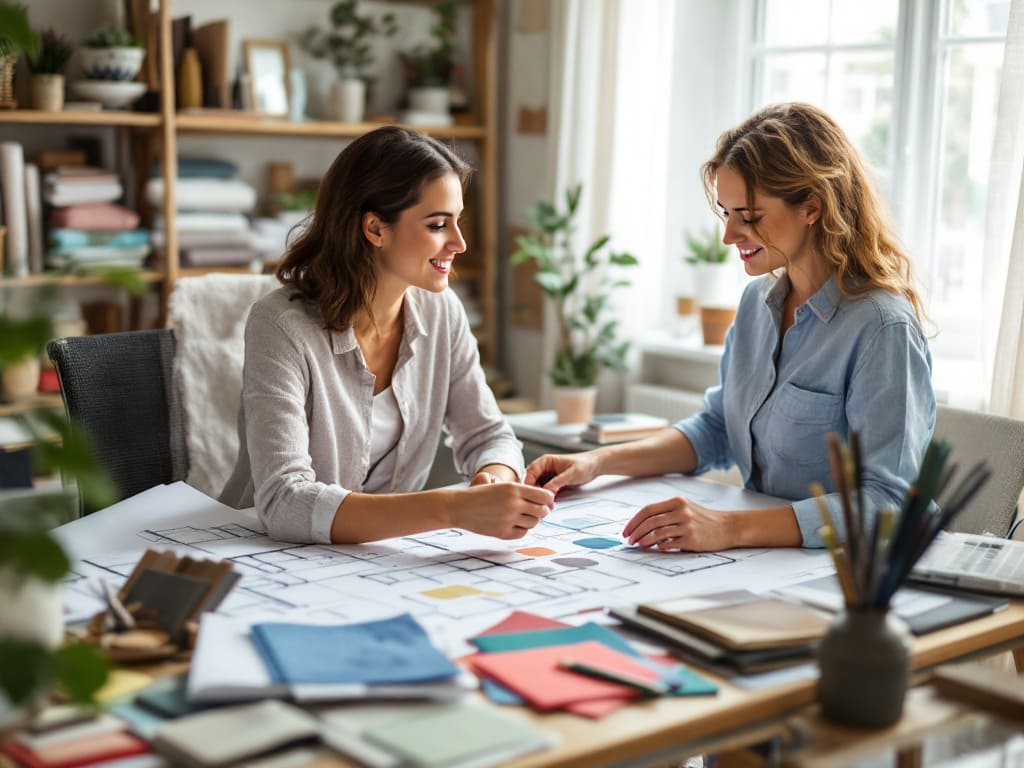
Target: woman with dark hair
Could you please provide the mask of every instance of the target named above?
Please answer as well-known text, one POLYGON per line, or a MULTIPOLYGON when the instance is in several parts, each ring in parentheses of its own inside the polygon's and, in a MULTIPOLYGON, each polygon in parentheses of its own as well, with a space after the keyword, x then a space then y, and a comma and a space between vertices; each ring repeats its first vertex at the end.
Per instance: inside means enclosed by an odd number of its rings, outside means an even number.
POLYGON ((271 538, 296 542, 349 543, 375 540, 453 526, 506 539, 521 537, 544 517, 553 503, 553 492, 519 483, 524 471, 521 449, 485 382, 475 342, 461 303, 447 287, 455 257, 467 247, 458 225, 469 167, 446 146, 427 136, 399 127, 383 127, 358 138, 341 152, 323 178, 310 224, 287 252, 276 273, 285 285, 254 304, 248 319, 239 428, 241 453, 220 500, 238 507, 254 504, 271 538), (456 466, 471 479, 469 488, 423 491, 442 429, 450 431, 456 466))
MULTIPOLYGON (((542 456, 528 467, 525 481, 557 492, 603 474, 652 475, 672 472, 695 473, 737 465, 747 488, 792 501, 774 508, 713 512, 680 496, 645 506, 626 524, 623 534, 631 544, 663 550, 715 550, 754 546, 822 546, 819 511, 807 488, 813 480, 832 490, 825 434, 860 434, 865 495, 870 509, 898 505, 917 472, 934 426, 935 409, 929 348, 921 328, 922 304, 912 284, 910 261, 889 229, 884 205, 854 147, 831 117, 809 104, 791 103, 768 107, 720 136, 714 156, 703 165, 702 175, 708 200, 725 222, 724 243, 734 245, 748 275, 761 277, 747 285, 725 342, 718 385, 707 390, 704 410, 647 439, 567 456, 542 456)), ((837 493, 824 496, 837 523, 842 521, 837 493)))

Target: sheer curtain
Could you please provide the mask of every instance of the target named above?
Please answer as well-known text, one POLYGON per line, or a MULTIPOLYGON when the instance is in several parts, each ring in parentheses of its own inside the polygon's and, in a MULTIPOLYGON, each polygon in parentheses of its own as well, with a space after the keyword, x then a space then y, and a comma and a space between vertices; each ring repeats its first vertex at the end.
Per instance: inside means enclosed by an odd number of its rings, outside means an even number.
MULTIPOLYGON (((628 271, 633 287, 621 297, 623 332, 632 337, 653 323, 654 313, 649 297, 660 295, 657 286, 662 276, 667 192, 668 135, 674 7, 672 0, 646 0, 642 3, 619 0, 557 0, 551 4, 551 131, 547 197, 562 207, 566 188, 583 183, 576 250, 578 254, 599 235, 611 233, 613 249, 631 251, 642 264, 628 271)), ((543 352, 546 372, 555 354, 557 325, 550 306, 546 310, 543 352)), ((598 406, 604 410, 621 408, 621 393, 605 379, 602 383, 598 406)), ((541 389, 541 402, 551 404, 551 384, 545 375, 541 389)))
POLYGON ((1001 308, 1001 316, 989 318, 984 339, 997 338, 994 350, 986 340, 987 370, 993 371, 990 401, 991 412, 1024 419, 1024 0, 1012 0, 1009 14, 1008 29, 1002 72, 995 140, 993 144, 985 243, 980 257, 985 265, 984 283, 986 306, 1001 308), (996 325, 998 319, 998 333, 992 333, 996 325))

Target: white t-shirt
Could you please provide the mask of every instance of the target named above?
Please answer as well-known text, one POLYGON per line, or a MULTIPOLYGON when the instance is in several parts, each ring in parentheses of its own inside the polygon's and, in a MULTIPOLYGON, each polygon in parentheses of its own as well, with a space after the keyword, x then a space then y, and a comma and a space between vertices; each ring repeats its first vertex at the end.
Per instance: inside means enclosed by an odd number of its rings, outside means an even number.
POLYGON ((402 432, 403 424, 397 400, 391 385, 373 396, 370 457, 370 467, 363 488, 364 492, 385 492, 391 489, 397 453, 395 449, 402 432))

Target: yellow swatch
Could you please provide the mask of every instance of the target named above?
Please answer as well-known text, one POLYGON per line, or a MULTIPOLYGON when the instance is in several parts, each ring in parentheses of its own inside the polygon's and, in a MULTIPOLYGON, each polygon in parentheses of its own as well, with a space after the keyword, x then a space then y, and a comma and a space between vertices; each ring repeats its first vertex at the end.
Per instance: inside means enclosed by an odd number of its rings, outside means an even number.
POLYGON ((453 599, 470 596, 483 595, 488 595, 493 596, 501 593, 492 593, 484 592, 474 587, 456 584, 426 591, 422 593, 426 596, 441 600, 453 599))
POLYGON ((153 682, 153 676, 136 671, 120 669, 112 669, 107 681, 96 694, 97 702, 106 703, 135 693, 153 682))

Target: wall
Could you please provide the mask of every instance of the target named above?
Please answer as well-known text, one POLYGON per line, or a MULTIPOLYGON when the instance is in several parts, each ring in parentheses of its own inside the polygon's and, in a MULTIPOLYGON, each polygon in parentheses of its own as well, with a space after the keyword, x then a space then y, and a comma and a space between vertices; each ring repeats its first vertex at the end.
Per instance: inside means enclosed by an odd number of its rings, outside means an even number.
MULTIPOLYGON (((686 290, 689 277, 682 261, 682 230, 706 227, 713 222, 699 180, 699 166, 713 150, 717 134, 740 119, 746 86, 742 45, 750 19, 749 0, 721 0, 712 4, 703 0, 677 0, 675 65, 669 77, 672 106, 670 133, 675 139, 667 164, 669 180, 669 214, 665 235, 669 267, 663 284, 669 287, 659 296, 650 298, 659 304, 659 328, 670 327, 675 309, 669 303, 676 290, 686 290)), ((515 130, 520 107, 549 107, 547 74, 552 42, 547 30, 523 23, 537 12, 535 0, 510 0, 503 26, 507 49, 501 66, 504 138, 503 157, 504 220, 507 245, 509 228, 523 225, 522 209, 549 195, 546 161, 553 126, 548 122, 548 134, 525 134, 515 130)), ((502 361, 519 394, 537 399, 545 369, 541 356, 541 332, 516 326, 512 321, 512 271, 503 258, 505 277, 505 344, 502 361)), ((606 409, 621 408, 621 400, 604 400, 598 405, 606 409)), ((601 387, 614 395, 620 389, 606 379, 601 387)))

